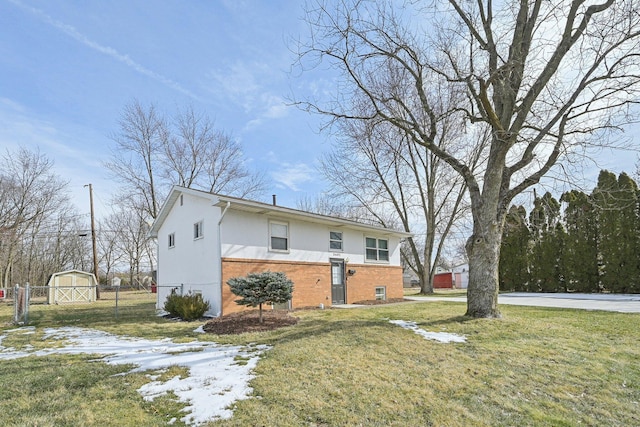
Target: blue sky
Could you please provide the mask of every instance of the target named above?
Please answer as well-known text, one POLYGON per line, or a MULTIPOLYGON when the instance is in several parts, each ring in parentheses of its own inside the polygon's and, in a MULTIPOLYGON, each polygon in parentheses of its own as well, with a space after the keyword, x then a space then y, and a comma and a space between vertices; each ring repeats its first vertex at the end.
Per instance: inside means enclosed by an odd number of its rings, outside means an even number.
MULTIPOLYGON (((240 141, 252 166, 266 173, 269 186, 266 197, 275 192, 280 204, 294 207, 297 200, 322 192, 324 184, 314 169, 318 156, 331 147, 328 137, 318 134, 320 119, 286 104, 292 92, 301 98, 310 92, 333 88, 332 77, 319 70, 301 77, 290 75, 290 68, 295 59, 287 45, 288 38, 307 35, 299 0, 258 0, 164 1, 132 0, 122 1, 0 0, 0 149, 13 149, 20 145, 39 150, 55 160, 57 172, 70 182, 71 195, 82 212, 88 211, 88 193, 84 184, 93 183, 97 214, 106 214, 115 184, 109 181, 102 161, 109 159, 113 133, 118 131, 118 119, 125 105, 136 99, 145 104, 152 103, 169 114, 190 105, 214 119, 217 126, 240 141)), ((596 177, 599 168, 633 173, 636 153, 603 153, 599 163, 584 175, 596 177)), ((631 134, 640 135, 637 125, 631 134)))
POLYGON ((290 68, 295 58, 288 46, 288 39, 306 33, 300 0, 242 1, 194 1, 190 2, 134 0, 114 2, 0 0, 0 147, 12 149, 20 145, 40 150, 55 161, 57 172, 69 181, 72 197, 81 210, 88 210, 88 192, 84 184, 93 183, 97 210, 106 210, 115 184, 109 181, 102 162, 110 156, 113 141, 110 136, 118 131, 118 119, 125 105, 136 99, 144 104, 151 103, 169 114, 190 105, 214 119, 217 126, 240 141, 250 165, 267 173, 268 194, 278 194, 279 203, 290 206, 306 195, 313 196, 325 187, 314 169, 318 155, 330 145, 325 136, 318 134, 319 119, 286 104, 292 93, 306 93, 331 83, 325 75, 291 77, 290 68))

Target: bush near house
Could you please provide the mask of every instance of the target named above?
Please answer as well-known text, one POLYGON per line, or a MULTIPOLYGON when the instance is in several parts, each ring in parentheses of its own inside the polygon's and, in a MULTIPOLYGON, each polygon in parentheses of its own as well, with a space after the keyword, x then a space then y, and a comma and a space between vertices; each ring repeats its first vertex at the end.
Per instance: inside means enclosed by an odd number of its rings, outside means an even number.
POLYGON ((293 288, 293 282, 282 272, 273 272, 267 271, 259 273, 250 273, 245 277, 231 278, 227 282, 233 293, 241 298, 236 300, 236 304, 255 307, 259 305, 259 322, 263 324, 262 308, 262 304, 267 303, 284 303, 288 301, 292 298, 293 288))
POLYGON ((210 305, 208 301, 204 301, 201 294, 195 294, 179 295, 173 291, 167 298, 164 305, 164 310, 168 312, 171 316, 179 317, 183 320, 188 321, 196 320, 202 318, 205 313, 210 309, 210 305))

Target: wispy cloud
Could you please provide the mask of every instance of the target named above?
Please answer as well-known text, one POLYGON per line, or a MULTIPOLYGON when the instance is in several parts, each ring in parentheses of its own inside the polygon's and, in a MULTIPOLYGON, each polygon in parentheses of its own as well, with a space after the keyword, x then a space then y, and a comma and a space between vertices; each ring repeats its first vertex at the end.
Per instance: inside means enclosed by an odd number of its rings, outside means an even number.
POLYGON ((238 61, 225 68, 213 70, 208 75, 214 85, 210 89, 212 94, 228 100, 242 107, 245 113, 254 117, 245 125, 245 130, 257 127, 268 120, 280 119, 288 115, 289 107, 283 97, 275 94, 271 91, 265 90, 260 80, 274 78, 272 68, 268 64, 256 62, 250 63, 238 61))
POLYGON ((273 180, 282 188, 287 188, 294 191, 301 191, 302 184, 314 180, 314 169, 305 163, 292 164, 285 162, 280 164, 280 169, 271 173, 273 180))
POLYGON ((106 154, 97 150, 98 147, 107 145, 105 138, 89 129, 73 125, 62 125, 37 116, 21 104, 6 98, 0 98, 0 155, 23 148, 46 155, 54 164, 53 170, 59 177, 68 182, 67 189, 72 202, 83 212, 89 212, 88 194, 84 184, 93 183, 97 201, 96 212, 99 217, 106 216, 110 209, 110 203, 103 202, 110 199, 115 188, 114 184, 105 178, 102 162, 106 154))
POLYGON ((94 154, 95 149, 82 143, 82 138, 91 139, 97 138, 95 134, 87 135, 87 130, 78 128, 68 129, 62 129, 57 125, 46 120, 35 116, 23 106, 7 98, 0 98, 0 145, 11 150, 21 147, 32 149, 42 149, 44 153, 62 164, 68 163, 70 168, 79 164, 83 164, 91 168, 100 168, 101 163, 94 154), (70 141, 78 142, 74 146, 70 141))
POLYGON ((212 95, 231 100, 234 103, 241 106, 247 114, 256 108, 256 101, 261 90, 254 73, 258 69, 263 68, 258 64, 248 64, 241 62, 236 62, 223 69, 210 70, 209 77, 214 85, 210 89, 212 95))
POLYGON ((291 107, 286 104, 285 100, 278 96, 265 94, 261 99, 261 111, 259 112, 257 117, 249 121, 245 126, 244 130, 249 130, 258 127, 266 121, 283 118, 287 116, 291 107))
POLYGON ((42 10, 24 4, 17 0, 9 0, 10 2, 36 16, 42 21, 48 24, 69 36, 83 45, 123 63, 130 68, 141 74, 151 78, 170 88, 199 101, 203 101, 199 97, 173 80, 145 67, 132 59, 128 55, 120 53, 115 49, 111 47, 102 45, 90 39, 81 33, 74 27, 53 18, 42 10))

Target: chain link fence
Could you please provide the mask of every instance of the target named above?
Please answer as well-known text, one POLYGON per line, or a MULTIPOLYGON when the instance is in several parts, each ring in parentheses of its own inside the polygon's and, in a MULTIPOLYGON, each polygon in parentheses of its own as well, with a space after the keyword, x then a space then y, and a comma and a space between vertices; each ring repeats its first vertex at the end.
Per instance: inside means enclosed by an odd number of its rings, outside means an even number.
POLYGON ((112 287, 104 286, 32 286, 27 283, 23 285, 17 285, 11 288, 0 288, 0 318, 6 323, 12 323, 20 325, 26 325, 52 314, 54 310, 68 314, 81 320, 85 316, 95 320, 102 318, 109 320, 138 316, 142 313, 154 314, 155 310, 156 296, 155 289, 141 289, 137 287, 116 286, 112 287), (11 318, 7 318, 10 312, 11 318))

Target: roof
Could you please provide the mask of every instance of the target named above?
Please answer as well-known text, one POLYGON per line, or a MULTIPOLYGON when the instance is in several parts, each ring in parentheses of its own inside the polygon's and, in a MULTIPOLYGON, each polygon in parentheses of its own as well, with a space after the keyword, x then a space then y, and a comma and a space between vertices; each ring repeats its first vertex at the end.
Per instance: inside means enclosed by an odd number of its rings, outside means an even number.
POLYGON ((93 276, 93 273, 79 270, 75 269, 71 269, 73 270, 69 270, 57 272, 53 273, 52 276, 57 276, 69 274, 77 274, 82 275, 93 276))
POLYGON ((295 209, 230 196, 226 196, 178 186, 174 186, 162 207, 158 216, 154 222, 149 233, 151 237, 156 237, 160 228, 180 194, 189 194, 210 199, 213 206, 224 208, 229 204, 229 209, 263 215, 270 215, 285 219, 291 219, 337 227, 373 232, 385 235, 392 235, 400 237, 411 237, 412 233, 375 226, 341 218, 323 215, 295 209))
POLYGON ((89 276, 91 280, 92 279, 94 283, 97 283, 97 280, 94 274, 90 272, 83 271, 75 269, 70 270, 62 271, 61 271, 53 273, 49 276, 49 283, 54 277, 65 276, 63 275, 89 276))

